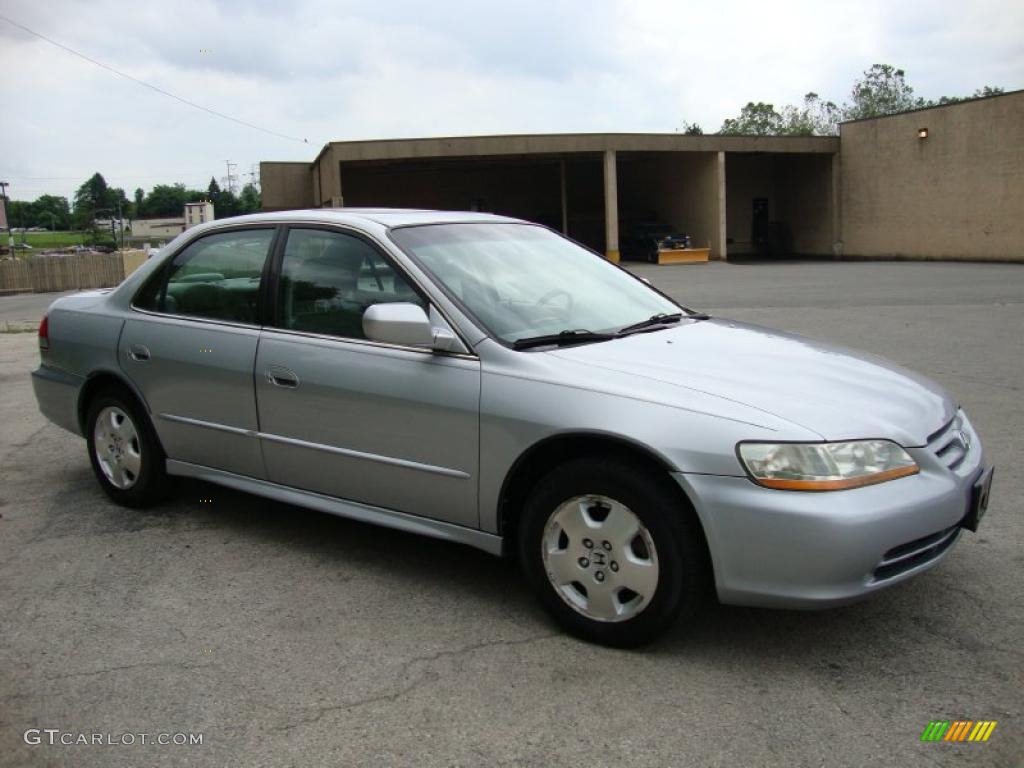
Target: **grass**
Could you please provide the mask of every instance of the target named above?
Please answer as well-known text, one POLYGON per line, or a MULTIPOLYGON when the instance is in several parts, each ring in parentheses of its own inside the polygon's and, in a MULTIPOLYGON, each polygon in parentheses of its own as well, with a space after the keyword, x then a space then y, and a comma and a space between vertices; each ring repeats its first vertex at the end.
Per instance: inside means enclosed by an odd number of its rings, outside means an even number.
MULTIPOLYGON (((21 232, 14 233, 15 244, 24 242, 32 246, 33 250, 15 250, 17 256, 31 256, 38 251, 50 249, 65 248, 77 245, 87 245, 88 234, 80 231, 61 231, 51 232, 24 232, 24 240, 21 232)), ((124 241, 125 248, 139 248, 144 243, 149 242, 156 246, 169 241, 173 237, 131 237, 126 234, 124 241)), ((7 233, 0 229, 0 245, 7 247, 7 233)), ((101 242, 110 243, 109 231, 100 231, 101 242)))
MULTIPOLYGON (((24 241, 34 249, 42 249, 59 248, 85 244, 86 233, 75 231, 59 231, 53 232, 38 232, 14 233, 15 244, 20 243, 24 241)), ((18 251, 19 255, 32 253, 29 251, 18 251)), ((3 244, 6 245, 6 232, 3 244)))

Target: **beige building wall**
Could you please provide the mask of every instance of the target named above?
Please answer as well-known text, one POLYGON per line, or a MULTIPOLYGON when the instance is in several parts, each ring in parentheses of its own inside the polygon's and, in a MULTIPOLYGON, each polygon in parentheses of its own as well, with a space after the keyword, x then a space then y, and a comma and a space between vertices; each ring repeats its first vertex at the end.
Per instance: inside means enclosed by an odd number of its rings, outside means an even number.
POLYGON ((1024 91, 872 120, 844 124, 841 129, 841 236, 844 256, 1024 260, 1024 91), (927 139, 918 139, 919 128, 928 130, 927 139))
POLYGON ((262 210, 267 211, 308 208, 314 207, 310 162, 260 162, 260 175, 262 202, 262 210))

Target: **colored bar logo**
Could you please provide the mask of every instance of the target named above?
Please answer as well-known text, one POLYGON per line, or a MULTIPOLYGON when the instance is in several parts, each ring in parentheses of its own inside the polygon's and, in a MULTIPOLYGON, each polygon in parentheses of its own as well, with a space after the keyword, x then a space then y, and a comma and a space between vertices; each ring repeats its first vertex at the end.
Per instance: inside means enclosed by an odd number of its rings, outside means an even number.
POLYGON ((935 742, 939 741, 954 742, 979 742, 988 741, 998 721, 931 721, 925 729, 921 737, 921 742, 935 742))

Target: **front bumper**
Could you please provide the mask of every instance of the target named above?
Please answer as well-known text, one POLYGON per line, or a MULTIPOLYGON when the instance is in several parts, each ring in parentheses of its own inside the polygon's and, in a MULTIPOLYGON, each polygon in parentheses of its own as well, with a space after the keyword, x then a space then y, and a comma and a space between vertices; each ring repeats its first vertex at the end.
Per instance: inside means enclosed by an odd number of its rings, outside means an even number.
POLYGON ((41 366, 31 373, 33 387, 39 408, 43 415, 53 423, 79 436, 82 434, 78 416, 78 402, 80 390, 85 380, 83 378, 52 367, 41 366))
POLYGON ((966 433, 971 443, 957 455, 955 466, 950 467, 949 452, 938 454, 935 445, 908 449, 922 470, 916 475, 859 489, 817 493, 770 490, 757 485, 745 477, 672 473, 696 507, 708 541, 719 599, 724 603, 771 607, 818 608, 855 601, 931 568, 946 557, 961 534, 960 524, 969 510, 973 486, 986 467, 980 440, 962 412, 945 432, 966 433))

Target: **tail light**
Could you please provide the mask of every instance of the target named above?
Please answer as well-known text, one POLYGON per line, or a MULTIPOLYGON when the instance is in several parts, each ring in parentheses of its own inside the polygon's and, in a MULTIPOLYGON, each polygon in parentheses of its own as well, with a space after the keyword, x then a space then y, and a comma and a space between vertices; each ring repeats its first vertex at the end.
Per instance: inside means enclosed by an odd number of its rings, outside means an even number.
POLYGON ((44 316, 38 330, 38 334, 39 348, 42 350, 49 350, 48 323, 48 316, 44 316))

